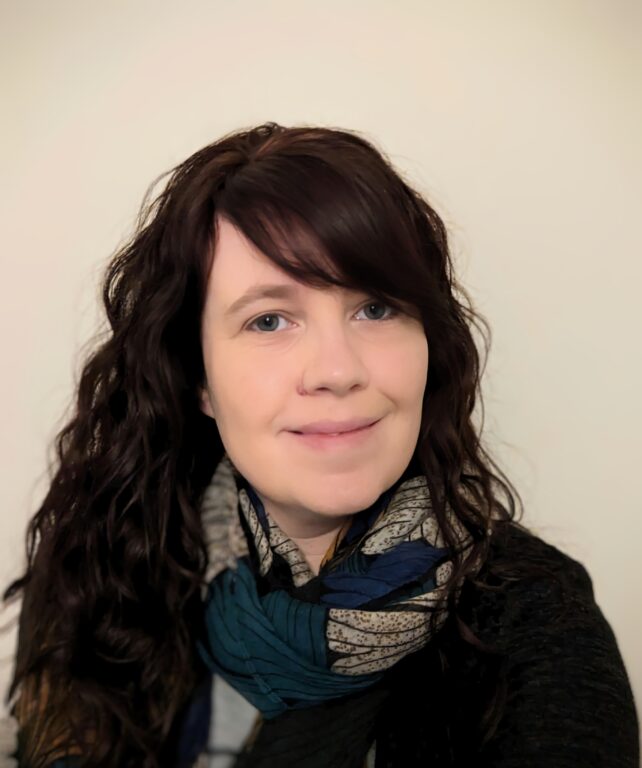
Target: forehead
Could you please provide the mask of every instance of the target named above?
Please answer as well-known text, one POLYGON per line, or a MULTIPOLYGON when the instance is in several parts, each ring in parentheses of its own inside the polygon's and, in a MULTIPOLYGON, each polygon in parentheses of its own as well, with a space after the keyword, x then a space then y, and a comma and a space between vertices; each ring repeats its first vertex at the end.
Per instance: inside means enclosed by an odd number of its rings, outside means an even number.
POLYGON ((209 282, 212 290, 216 291, 231 288, 238 284, 252 283, 265 279, 280 277, 296 282, 274 264, 250 241, 232 223, 225 219, 219 219, 217 223, 216 236, 213 252, 213 261, 211 269, 209 282))
POLYGON ((224 218, 217 217, 216 238, 213 245, 212 260, 208 281, 208 296, 216 295, 218 301, 225 299, 232 301, 250 288, 257 286, 277 285, 286 287, 282 290, 267 291, 268 298, 284 298, 313 291, 328 291, 349 292, 353 290, 339 285, 327 285, 315 288, 297 279, 276 264, 269 258, 231 222, 224 218))

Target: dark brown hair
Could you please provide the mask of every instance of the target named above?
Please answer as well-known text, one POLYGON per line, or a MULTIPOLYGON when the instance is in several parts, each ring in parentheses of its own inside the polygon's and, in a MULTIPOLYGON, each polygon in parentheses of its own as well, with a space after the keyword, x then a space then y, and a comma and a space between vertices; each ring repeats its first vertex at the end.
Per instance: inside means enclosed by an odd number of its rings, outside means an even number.
POLYGON ((475 559, 486 557, 491 521, 514 519, 517 493, 482 446, 483 408, 479 426, 472 420, 477 401, 481 406, 480 359, 471 330, 476 327, 489 344, 489 329, 455 278, 443 222, 426 200, 404 180, 381 151, 356 132, 320 127, 284 127, 271 123, 224 136, 176 166, 163 190, 150 202, 154 184, 145 199, 134 235, 113 257, 104 276, 103 299, 110 330, 87 357, 79 379, 74 415, 56 436, 56 463, 48 492, 28 527, 26 572, 6 589, 5 600, 23 594, 15 672, 8 696, 19 722, 23 765, 38 768, 64 752, 84 754, 91 766, 170 766, 176 721, 203 672, 193 642, 203 614, 200 592, 207 562, 199 511, 200 498, 224 449, 214 422, 199 410, 199 388, 204 382, 200 327, 217 213, 226 217, 278 266, 298 280, 313 286, 341 285, 366 290, 374 297, 412 306, 422 320, 429 343, 430 357, 420 435, 414 456, 428 480, 436 513, 449 543, 456 543, 444 511, 448 502, 475 542, 470 554, 458 557, 452 583, 469 572, 475 559))

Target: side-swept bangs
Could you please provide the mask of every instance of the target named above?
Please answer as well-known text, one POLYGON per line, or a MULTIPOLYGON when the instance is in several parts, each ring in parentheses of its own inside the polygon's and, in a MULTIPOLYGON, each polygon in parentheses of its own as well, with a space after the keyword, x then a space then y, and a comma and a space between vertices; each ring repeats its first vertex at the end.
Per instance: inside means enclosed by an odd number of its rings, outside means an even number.
MULTIPOLYGON (((416 225, 418 216, 405 184, 372 150, 344 141, 320 157, 302 144, 298 154, 291 146, 288 153, 275 152, 241 168, 227 179, 217 199, 217 214, 226 218, 278 267, 300 282, 314 287, 337 286, 364 291, 420 309, 430 303, 431 271, 438 275, 443 265, 430 263, 430 241, 423 241, 416 225)), ((434 249, 434 257, 440 262, 440 250, 434 249)))

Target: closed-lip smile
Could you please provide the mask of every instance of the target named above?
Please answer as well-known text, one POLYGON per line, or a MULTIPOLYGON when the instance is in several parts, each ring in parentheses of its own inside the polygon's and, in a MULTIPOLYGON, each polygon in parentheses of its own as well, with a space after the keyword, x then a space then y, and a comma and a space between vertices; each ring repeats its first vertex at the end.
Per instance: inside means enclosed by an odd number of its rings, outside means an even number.
POLYGON ((369 417, 363 418, 356 418, 340 421, 325 420, 307 423, 289 431, 301 434, 310 434, 333 435, 354 431, 371 425, 380 419, 369 417))

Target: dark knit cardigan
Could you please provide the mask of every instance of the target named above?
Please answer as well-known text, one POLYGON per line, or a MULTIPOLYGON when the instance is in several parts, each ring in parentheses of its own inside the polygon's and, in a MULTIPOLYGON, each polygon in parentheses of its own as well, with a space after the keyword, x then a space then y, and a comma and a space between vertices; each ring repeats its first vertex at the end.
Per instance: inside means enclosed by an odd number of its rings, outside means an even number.
MULTIPOLYGON (((639 726, 631 688, 613 631, 595 601, 591 580, 583 565, 514 523, 501 523, 495 531, 486 563, 478 578, 493 588, 486 590, 471 580, 465 583, 459 599, 459 614, 481 642, 494 648, 494 654, 480 650, 461 639, 453 616, 429 645, 398 662, 374 689, 321 706, 284 714, 263 724, 254 746, 260 744, 262 757, 259 761, 250 753, 239 756, 236 768, 361 768, 372 741, 376 739, 375 768, 639 768, 639 726), (547 568, 548 574, 532 575, 532 566, 547 568)), ((196 755, 204 753, 210 724, 211 678, 196 693, 182 720, 178 767, 193 766, 196 755)), ((73 761, 59 762, 55 766, 74 765, 73 761)))
POLYGON ((408 659, 396 669, 393 693, 381 717, 383 740, 378 746, 376 768, 437 766, 560 768, 639 768, 639 727, 632 691, 614 633, 595 601, 591 580, 583 565, 536 536, 507 523, 496 532, 485 572, 509 558, 547 567, 559 578, 525 576, 514 581, 499 576, 487 579, 497 584, 499 591, 485 591, 467 582, 461 596, 460 613, 480 640, 496 647, 500 656, 484 655, 459 638, 452 623, 441 639, 441 655, 436 648, 426 648, 419 663, 408 659), (498 695, 501 711, 493 731, 485 742, 481 719, 490 697, 498 695))

